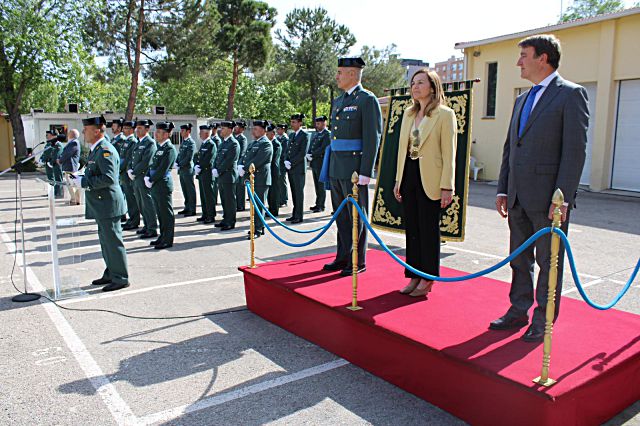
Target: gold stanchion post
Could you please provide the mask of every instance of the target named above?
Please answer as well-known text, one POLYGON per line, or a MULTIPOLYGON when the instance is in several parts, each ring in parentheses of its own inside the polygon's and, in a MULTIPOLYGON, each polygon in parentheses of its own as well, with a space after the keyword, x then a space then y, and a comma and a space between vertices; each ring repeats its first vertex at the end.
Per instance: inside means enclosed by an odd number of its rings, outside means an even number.
MULTIPOLYGON (((543 349, 543 360, 542 364, 541 375, 532 381, 546 387, 550 387, 557 382, 549 377, 549 372, 552 344, 553 323, 555 318, 555 298, 557 285, 559 257, 560 238, 556 233, 552 233, 551 240, 551 250, 550 267, 548 287, 548 298, 546 310, 546 319, 543 349)), ((561 189, 556 189, 551 201, 555 206, 553 214, 553 221, 552 228, 561 228, 561 207, 564 202, 564 197, 561 189)))
MULTIPOLYGON (((358 238, 359 234, 358 229, 358 224, 359 216, 358 211, 355 205, 352 205, 352 217, 353 221, 352 234, 352 284, 353 288, 352 305, 346 308, 353 311, 364 309, 357 305, 357 289, 358 283, 357 279, 358 263, 358 238)), ((355 202, 358 203, 358 173, 354 172, 351 180, 353 184, 353 192, 352 196, 355 202)))
MULTIPOLYGON (((250 204, 250 263, 249 268, 256 268, 255 261, 255 240, 254 236, 255 230, 255 207, 253 201, 250 204)), ((249 177, 251 194, 255 199, 255 179, 254 175, 255 171, 255 167, 253 163, 251 163, 248 170, 250 175, 249 177)))

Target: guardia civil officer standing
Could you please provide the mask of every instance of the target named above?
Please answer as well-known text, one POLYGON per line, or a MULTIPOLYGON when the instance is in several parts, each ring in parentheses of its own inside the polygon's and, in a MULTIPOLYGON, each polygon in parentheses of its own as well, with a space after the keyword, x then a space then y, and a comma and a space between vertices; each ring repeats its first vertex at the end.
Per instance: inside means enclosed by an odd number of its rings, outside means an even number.
MULTIPOLYGON (((114 136, 110 142, 116 149, 119 155, 121 163, 124 156, 123 153, 123 144, 125 139, 123 135, 122 130, 124 119, 122 118, 112 120, 111 127, 112 132, 114 136)), ((127 217, 125 212, 121 219, 122 222, 127 222, 127 217)), ((120 183, 122 192, 125 193, 125 191, 122 182, 120 183)))
POLYGON ((282 147, 275 135, 275 126, 271 124, 267 127, 267 131, 266 135, 272 145, 273 154, 271 164, 271 185, 268 192, 268 208, 270 213, 275 216, 279 215, 280 197, 280 187, 279 183, 280 169, 280 164, 282 153, 282 147))
POLYGON ((185 199, 184 204, 184 209, 177 213, 187 216, 196 216, 196 194, 194 180, 194 163, 193 161, 196 150, 195 142, 191 137, 192 124, 188 123, 180 126, 180 133, 182 140, 175 164, 177 169, 183 194, 185 199))
POLYGON ((287 124, 278 124, 276 127, 277 138, 280 143, 282 151, 280 158, 279 170, 280 170, 278 183, 280 200, 279 207, 285 207, 288 203, 288 186, 286 168, 284 162, 288 147, 289 138, 286 132, 288 128, 287 124))
MULTIPOLYGON (((245 160, 244 181, 249 181, 249 169, 252 163, 255 167, 254 176, 254 189, 255 195, 266 207, 268 191, 271 184, 271 164, 273 153, 272 143, 266 137, 266 130, 269 124, 266 120, 257 120, 253 121, 252 134, 255 140, 249 147, 245 155, 245 160)), ((264 233, 264 223, 254 214, 254 236, 257 238, 264 233)), ((260 209, 262 215, 264 216, 264 209, 260 209)))
POLYGON ((153 124, 152 120, 140 120, 136 122, 136 131, 139 141, 135 150, 132 155, 131 162, 127 171, 129 178, 133 181, 136 199, 139 203, 138 207, 142 213, 144 225, 141 230, 136 231, 142 239, 154 238, 158 236, 157 231, 158 225, 157 220, 157 216, 149 188, 145 184, 144 178, 147 174, 152 159, 157 149, 157 145, 154 139, 149 136, 149 129, 153 124))
POLYGON ((237 168, 237 163, 240 151, 240 147, 238 143, 232 135, 236 123, 232 121, 224 121, 220 123, 220 136, 222 140, 216 156, 212 177, 216 179, 220 194, 223 211, 223 218, 221 222, 214 224, 223 231, 227 231, 235 228, 236 218, 236 183, 238 179, 237 168))
POLYGON ((212 172, 213 166, 217 153, 217 148, 211 137, 212 126, 203 124, 200 128, 200 137, 203 141, 197 155, 197 163, 195 167, 195 173, 199 182, 200 198, 201 202, 202 214, 197 220, 208 224, 213 223, 215 219, 214 190, 212 172))
MULTIPOLYGON (((212 133, 211 138, 216 146, 218 152, 219 152, 219 148, 222 142, 220 135, 220 125, 217 123, 212 123, 211 125, 212 129, 212 133)), ((214 218, 217 214, 218 194, 219 193, 218 182, 215 177, 213 180, 213 201, 212 201, 214 212, 214 218)))
MULTIPOLYGON (((248 143, 246 138, 243 133, 244 133, 246 127, 246 123, 242 120, 235 121, 236 125, 233 135, 236 140, 239 144, 240 150, 238 161, 238 166, 243 165, 244 156, 246 152, 248 143)), ((236 184, 236 199, 237 211, 245 211, 245 201, 246 197, 244 184, 242 179, 238 179, 238 182, 236 184)))
MULTIPOLYGON (((372 175, 382 130, 382 120, 380 106, 374 94, 362 88, 361 84, 362 70, 366 63, 360 58, 341 58, 338 62, 338 69, 336 77, 337 86, 345 92, 334 100, 332 114, 332 138, 329 157, 325 159, 321 175, 321 181, 330 181, 332 204, 336 209, 352 191, 351 177, 354 172, 358 173, 359 204, 366 215, 368 210, 368 185, 372 175)), ((336 259, 332 262, 325 265, 323 269, 331 271, 341 270, 341 275, 347 276, 352 274, 352 267, 356 267, 358 273, 366 270, 367 233, 362 220, 358 220, 359 229, 358 246, 358 265, 352 265, 352 227, 351 208, 344 208, 336 220, 338 231, 336 259)))
POLYGON ((85 142, 91 146, 87 164, 85 168, 84 176, 74 178, 74 183, 85 189, 85 218, 90 219, 95 219, 98 227, 98 233, 102 254, 106 267, 102 277, 92 282, 93 285, 105 285, 101 291, 112 291, 121 289, 129 286, 129 280, 126 253, 122 236, 122 231, 120 219, 126 210, 124 197, 118 180, 119 168, 119 156, 114 146, 104 138, 106 127, 106 121, 103 116, 83 119, 83 131, 85 142))
POLYGON ((158 216, 160 231, 159 237, 150 243, 156 249, 163 249, 172 247, 174 238, 175 218, 172 203, 173 182, 171 171, 178 155, 171 141, 171 133, 174 128, 174 122, 160 122, 156 124, 155 139, 158 141, 162 141, 154 155, 149 169, 144 179, 146 187, 150 189, 156 212, 158 216))
POLYGON ((135 135, 135 121, 123 121, 123 127, 124 143, 123 141, 120 157, 120 183, 126 199, 128 220, 123 226, 123 230, 129 230, 138 229, 140 222, 140 215, 139 202, 135 196, 134 183, 128 176, 127 171, 132 160, 133 154, 137 148, 138 140, 135 135))
POLYGON ((314 118, 316 131, 312 136, 307 159, 310 163, 316 196, 315 205, 309 209, 315 213, 324 211, 325 207, 326 193, 326 189, 324 183, 319 180, 326 150, 331 142, 331 134, 326 128, 327 116, 321 116, 314 118))
POLYGON ((54 186, 54 194, 55 198, 63 198, 63 190, 61 184, 63 180, 61 166, 57 161, 62 154, 63 148, 61 141, 65 139, 63 134, 62 137, 53 131, 47 131, 47 144, 39 160, 44 163, 47 176, 50 184, 54 186))
POLYGON ((306 131, 302 129, 304 114, 295 114, 291 116, 290 123, 294 133, 291 137, 285 157, 284 163, 288 172, 292 195, 293 207, 292 217, 285 219, 295 224, 303 222, 304 198, 304 189, 306 177, 307 160, 306 156, 309 145, 309 135, 306 131))

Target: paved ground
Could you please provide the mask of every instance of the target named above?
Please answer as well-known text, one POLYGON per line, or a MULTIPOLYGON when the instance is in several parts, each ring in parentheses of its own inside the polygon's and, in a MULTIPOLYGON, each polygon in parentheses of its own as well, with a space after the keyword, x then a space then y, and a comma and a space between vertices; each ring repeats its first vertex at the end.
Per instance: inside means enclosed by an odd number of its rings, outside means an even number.
MULTIPOLYGON (((240 214, 239 228, 231 233, 220 233, 189 218, 178 218, 174 248, 159 253, 128 232, 126 238, 132 287, 106 296, 87 285, 103 271, 95 224, 82 218, 83 207, 68 207, 59 202, 56 207, 59 228, 58 241, 61 277, 68 287, 79 287, 86 295, 61 301, 62 307, 116 310, 134 316, 183 316, 215 311, 222 313, 202 319, 139 320, 106 313, 63 310, 44 300, 24 304, 12 303, 13 290, 10 279, 14 256, 0 256, 0 366, 4 375, 0 385, 0 424, 36 424, 50 425, 154 424, 219 425, 238 424, 463 424, 460 420, 242 309, 245 305, 242 278, 236 267, 248 263, 247 213, 240 214)), ((581 193, 569 232, 581 275, 592 297, 601 303, 609 300, 621 289, 640 253, 640 198, 581 193)), ((495 187, 485 183, 471 183, 466 242, 443 246, 443 265, 471 272, 486 268, 507 255, 507 225, 493 209, 495 187)), ((43 186, 31 175, 24 180, 27 274, 37 290, 52 285, 47 202, 43 186)), ((14 249, 15 185, 12 177, 0 179, 0 254, 12 254, 14 249)), ((331 231, 307 251, 289 249, 266 237, 257 241, 258 262, 332 251, 336 233, 331 231)), ((640 281, 619 304, 620 309, 640 314, 640 281)), ((640 425, 640 403, 634 404, 610 423, 640 425)), ((329 214, 307 214, 303 227, 315 227, 327 220, 329 214)), ((402 253, 404 237, 385 233, 384 241, 402 253)), ((570 297, 579 297, 567 272, 564 293, 570 297)), ((508 268, 491 274, 495 278, 509 280, 508 268)), ((309 174, 305 207, 313 205, 309 174)), ((22 287, 20 261, 12 277, 22 287)), ((182 207, 182 194, 174 193, 174 206, 182 207)))

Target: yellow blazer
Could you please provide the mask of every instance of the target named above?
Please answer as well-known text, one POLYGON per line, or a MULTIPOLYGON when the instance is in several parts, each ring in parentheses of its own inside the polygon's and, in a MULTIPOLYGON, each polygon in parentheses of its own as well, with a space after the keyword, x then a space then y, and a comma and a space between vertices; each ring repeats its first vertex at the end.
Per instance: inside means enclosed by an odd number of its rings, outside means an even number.
POLYGON ((441 189, 455 190, 455 157, 457 142, 457 123, 454 111, 448 107, 441 105, 432 111, 431 117, 422 120, 418 127, 421 141, 419 151, 420 158, 416 160, 406 160, 407 158, 410 136, 414 126, 415 114, 408 110, 404 114, 401 126, 397 162, 396 182, 402 182, 405 161, 418 161, 423 188, 427 196, 433 200, 441 199, 441 189))

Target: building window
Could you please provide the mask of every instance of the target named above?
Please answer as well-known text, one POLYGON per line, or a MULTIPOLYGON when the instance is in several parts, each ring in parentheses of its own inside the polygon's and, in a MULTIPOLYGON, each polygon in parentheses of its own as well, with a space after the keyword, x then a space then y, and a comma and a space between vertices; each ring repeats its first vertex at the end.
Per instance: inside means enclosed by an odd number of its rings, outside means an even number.
POLYGON ((485 114, 486 117, 495 117, 496 105, 497 79, 497 69, 498 65, 497 62, 487 63, 487 79, 486 77, 487 85, 486 93, 485 114))

